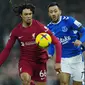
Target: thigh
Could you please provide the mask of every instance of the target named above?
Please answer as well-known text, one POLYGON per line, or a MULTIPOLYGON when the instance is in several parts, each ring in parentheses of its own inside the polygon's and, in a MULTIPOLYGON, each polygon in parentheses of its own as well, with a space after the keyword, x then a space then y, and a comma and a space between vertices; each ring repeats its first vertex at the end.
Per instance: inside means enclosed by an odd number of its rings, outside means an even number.
POLYGON ((33 74, 33 70, 31 62, 27 63, 29 62, 23 60, 19 62, 19 75, 23 74, 21 73, 26 73, 27 74, 28 73, 31 77, 33 74))
POLYGON ((68 73, 61 72, 60 75, 60 82, 63 83, 69 84, 70 80, 70 74, 68 73))
POLYGON ((84 62, 78 62, 80 63, 76 63, 72 64, 72 77, 74 81, 82 82, 83 78, 82 80, 83 74, 82 73, 84 70, 84 62))
POLYGON ((65 73, 71 74, 71 68, 69 62, 68 63, 67 59, 63 59, 65 58, 61 59, 61 70, 64 74, 65 73))
POLYGON ((42 83, 46 82, 46 74, 47 72, 46 63, 42 63, 40 64, 36 64, 34 68, 35 68, 34 72, 33 73, 32 80, 36 81, 37 82, 44 82, 42 83))
POLYGON ((74 81, 73 80, 73 85, 82 85, 82 82, 74 81))
POLYGON ((36 82, 36 85, 46 85, 46 82, 36 82))

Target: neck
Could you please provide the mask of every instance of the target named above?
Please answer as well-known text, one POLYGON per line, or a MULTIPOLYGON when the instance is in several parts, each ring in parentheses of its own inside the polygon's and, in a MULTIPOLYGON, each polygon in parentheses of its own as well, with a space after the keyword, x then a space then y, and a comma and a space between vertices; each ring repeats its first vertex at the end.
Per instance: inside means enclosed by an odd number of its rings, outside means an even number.
POLYGON ((57 23, 59 20, 58 18, 56 21, 52 21, 53 23, 57 23))
POLYGON ((51 22, 53 23, 56 24, 54 23, 59 23, 61 20, 61 16, 56 20, 51 22))
POLYGON ((30 23, 22 22, 22 26, 25 28, 31 26, 32 24, 32 20, 30 23))

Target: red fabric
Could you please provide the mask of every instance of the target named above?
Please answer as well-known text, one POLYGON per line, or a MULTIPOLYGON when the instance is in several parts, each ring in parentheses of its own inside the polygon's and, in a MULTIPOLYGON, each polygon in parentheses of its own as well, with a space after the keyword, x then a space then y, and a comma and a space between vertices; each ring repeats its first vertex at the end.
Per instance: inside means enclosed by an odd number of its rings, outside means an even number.
POLYGON ((48 58, 47 54, 46 49, 39 48, 36 44, 35 41, 36 36, 40 33, 42 32, 46 32, 50 34, 52 37, 52 43, 55 44, 56 52, 56 62, 60 62, 61 58, 61 46, 59 40, 54 36, 52 34, 44 25, 39 22, 35 20, 33 20, 32 23, 32 25, 27 27, 27 28, 22 27, 22 23, 21 23, 14 28, 11 33, 8 41, 7 44, 3 50, 0 55, 0 65, 2 65, 9 55, 10 51, 12 48, 16 40, 18 40, 18 41, 20 45, 20 60, 25 60, 35 62, 47 62, 48 58), (44 54, 47 55, 43 57, 42 55, 44 54))
POLYGON ((32 80, 30 84, 31 85, 35 85, 35 84, 32 80))
POLYGON ((55 43, 55 47, 56 51, 55 49, 56 53, 56 63, 60 63, 61 61, 62 51, 62 47, 60 41, 58 40, 59 39, 54 36, 51 36, 53 40, 54 45, 55 43))
POLYGON ((34 81, 42 82, 46 82, 46 74, 47 70, 46 66, 47 68, 46 63, 41 63, 29 62, 25 61, 27 60, 22 60, 21 62, 20 60, 19 67, 19 74, 24 73, 22 72, 26 72, 32 77, 30 78, 34 81))

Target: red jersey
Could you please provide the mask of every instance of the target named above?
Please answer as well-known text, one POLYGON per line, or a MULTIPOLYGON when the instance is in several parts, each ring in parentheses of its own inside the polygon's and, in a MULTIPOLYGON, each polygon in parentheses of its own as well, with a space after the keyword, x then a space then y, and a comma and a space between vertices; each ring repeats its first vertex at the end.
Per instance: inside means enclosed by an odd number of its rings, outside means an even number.
POLYGON ((38 47, 35 42, 35 39, 38 34, 42 32, 46 32, 51 35, 52 39, 52 43, 55 44, 56 52, 57 52, 56 55, 56 62, 60 62, 61 58, 61 45, 59 41, 50 31, 51 30, 49 30, 42 24, 36 20, 32 20, 32 25, 27 27, 28 28, 24 28, 22 25, 22 23, 18 24, 12 31, 10 35, 10 37, 5 48, 4 49, 1 53, 0 56, 0 65, 3 64, 4 60, 5 61, 9 54, 11 49, 12 48, 14 43, 15 43, 16 39, 17 39, 20 45, 20 60, 24 60, 22 59, 29 61, 37 62, 41 61, 44 62, 44 61, 46 62, 48 58, 47 53, 48 52, 44 49, 38 47))

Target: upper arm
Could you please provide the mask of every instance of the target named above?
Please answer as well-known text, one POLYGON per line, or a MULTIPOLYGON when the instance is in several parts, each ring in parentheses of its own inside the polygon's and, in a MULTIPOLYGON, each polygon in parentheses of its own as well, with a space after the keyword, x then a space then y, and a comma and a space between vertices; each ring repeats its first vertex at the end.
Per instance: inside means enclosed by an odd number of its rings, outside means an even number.
POLYGON ((68 21, 68 23, 72 28, 74 30, 78 30, 79 32, 82 27, 82 24, 74 18, 73 17, 69 17, 67 21, 68 21))
POLYGON ((78 21, 71 17, 70 16, 70 20, 69 21, 71 25, 74 30, 78 30, 80 33, 85 33, 85 27, 83 27, 83 25, 78 21))
POLYGON ((11 49, 13 45, 14 44, 16 39, 15 35, 16 34, 12 31, 9 36, 8 43, 7 41, 6 47, 7 49, 11 49))

